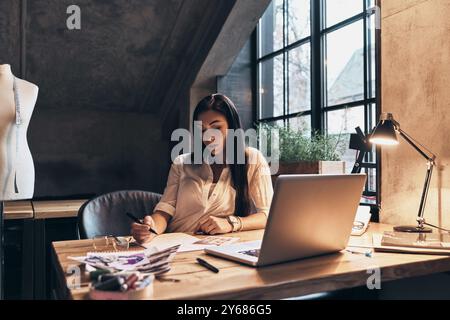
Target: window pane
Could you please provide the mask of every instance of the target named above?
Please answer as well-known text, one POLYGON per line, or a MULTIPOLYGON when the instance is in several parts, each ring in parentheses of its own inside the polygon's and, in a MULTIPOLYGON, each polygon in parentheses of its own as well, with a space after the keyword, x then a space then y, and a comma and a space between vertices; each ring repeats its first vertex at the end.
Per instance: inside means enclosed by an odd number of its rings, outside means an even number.
POLYGON ((288 44, 295 42, 303 38, 310 36, 310 0, 288 0, 288 44))
POLYGON ((362 12, 363 12, 363 0, 326 0, 326 27, 329 27, 349 18, 362 12))
POLYGON ((355 128, 359 126, 363 131, 365 127, 364 122, 364 106, 359 106, 357 107, 349 108, 333 111, 329 111, 326 113, 327 121, 327 134, 355 133, 355 128))
POLYGON ((375 52, 376 46, 375 41, 376 35, 375 30, 376 32, 376 18, 375 14, 372 14, 369 19, 369 30, 368 32, 370 39, 369 51, 370 55, 370 70, 369 68, 370 75, 369 73, 370 77, 368 80, 370 80, 370 88, 369 93, 370 97, 375 97, 376 93, 376 59, 375 55, 376 51, 375 52))
MULTIPOLYGON (((378 120, 376 116, 376 104, 370 104, 369 107, 367 123, 368 123, 368 133, 371 133, 373 128, 375 127, 378 122, 378 120)), ((374 145, 371 152, 367 154, 367 159, 365 159, 366 162, 371 163, 376 163, 376 148, 374 145)))
POLYGON ((284 127, 284 120, 278 120, 276 121, 271 121, 266 123, 270 125, 272 126, 279 127, 284 127))
MULTIPOLYGON (((362 173, 366 173, 367 175, 367 184, 368 188, 364 191, 371 192, 376 192, 376 169, 374 168, 363 168, 362 173)), ((375 197, 365 196, 366 200, 375 200, 375 197)))
POLYGON ((270 53, 278 50, 282 48, 283 46, 283 0, 273 0, 267 9, 262 18, 260 23, 259 36, 260 41, 259 48, 259 58, 270 53))
POLYGON ((298 131, 304 132, 305 136, 310 136, 311 134, 311 116, 307 115, 308 116, 302 116, 288 119, 288 123, 290 128, 295 130, 298 131))
POLYGON ((272 59, 264 61, 260 64, 260 100, 261 104, 260 109, 260 119, 274 117, 283 115, 284 86, 283 71, 283 55, 280 55, 272 59))
POLYGON ((310 109, 311 101, 311 73, 310 69, 311 63, 310 59, 311 53, 310 44, 308 43, 289 51, 288 56, 289 80, 289 92, 288 103, 289 113, 297 113, 301 111, 305 111, 310 109))
POLYGON ((363 22, 361 20, 350 25, 326 35, 326 56, 327 98, 327 104, 328 106, 361 100, 364 96, 364 61, 363 38, 363 22))
POLYGON ((350 134, 356 132, 355 128, 359 126, 364 132, 364 106, 357 107, 351 108, 334 111, 326 112, 326 117, 327 133, 334 135, 339 135, 340 141, 342 141, 342 145, 346 148, 343 155, 343 159, 346 163, 346 172, 351 172, 355 162, 356 158, 356 150, 349 149, 350 134))
POLYGON ((369 112, 368 117, 369 115, 367 132, 370 133, 371 133, 373 128, 377 125, 379 119, 377 118, 376 113, 376 104, 370 104, 369 107, 369 112))

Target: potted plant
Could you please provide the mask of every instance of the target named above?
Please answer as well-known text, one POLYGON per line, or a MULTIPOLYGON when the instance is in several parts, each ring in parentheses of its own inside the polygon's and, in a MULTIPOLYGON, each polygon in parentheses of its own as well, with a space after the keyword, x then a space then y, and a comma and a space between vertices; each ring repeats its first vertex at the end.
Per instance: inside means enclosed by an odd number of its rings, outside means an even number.
POLYGON ((317 132, 309 133, 309 130, 303 129, 297 129, 287 126, 283 126, 264 124, 258 126, 258 132, 265 131, 265 139, 267 139, 267 146, 270 151, 270 145, 275 137, 274 132, 278 132, 279 171, 273 173, 272 180, 274 181, 279 174, 336 174, 345 172, 345 162, 341 160, 346 148, 346 142, 342 134, 335 135, 321 134, 317 132))

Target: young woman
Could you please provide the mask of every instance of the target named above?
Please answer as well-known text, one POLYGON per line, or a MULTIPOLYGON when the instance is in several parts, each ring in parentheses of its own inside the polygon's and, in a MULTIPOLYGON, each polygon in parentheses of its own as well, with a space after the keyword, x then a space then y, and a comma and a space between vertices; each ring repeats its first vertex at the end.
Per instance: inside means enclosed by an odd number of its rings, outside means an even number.
POLYGON ((200 101, 193 114, 194 125, 200 121, 202 127, 203 137, 202 150, 207 149, 213 158, 224 158, 223 164, 206 161, 196 164, 191 160, 195 158, 193 154, 183 154, 175 159, 170 170, 167 185, 161 200, 155 208, 152 214, 144 218, 145 225, 133 223, 132 228, 132 235, 140 243, 150 242, 156 234, 149 232, 149 226, 159 234, 166 232, 201 232, 210 235, 264 228, 273 194, 270 172, 268 165, 264 157, 256 148, 245 148, 243 139, 234 139, 233 161, 227 161, 226 138, 229 129, 241 129, 241 123, 236 109, 232 101, 224 95, 215 94, 206 97, 200 101), (238 153, 240 149, 245 153, 244 162, 239 160, 238 153))

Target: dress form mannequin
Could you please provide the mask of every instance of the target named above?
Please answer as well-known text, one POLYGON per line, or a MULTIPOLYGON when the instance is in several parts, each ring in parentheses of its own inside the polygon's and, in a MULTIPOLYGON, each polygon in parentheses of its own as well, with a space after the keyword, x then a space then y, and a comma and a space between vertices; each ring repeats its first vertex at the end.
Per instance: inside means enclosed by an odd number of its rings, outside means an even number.
POLYGON ((33 161, 26 137, 28 127, 38 94, 38 87, 31 83, 21 79, 16 78, 16 83, 20 106, 20 115, 21 123, 16 126, 16 105, 13 88, 14 78, 10 65, 4 64, 0 66, 0 201, 11 200, 31 199, 33 197, 35 174, 33 161))
POLYGON ((37 86, 24 80, 18 79, 12 73, 10 65, 6 64, 0 64, 0 299, 4 299, 4 261, 3 250, 4 244, 3 221, 3 201, 10 200, 30 199, 33 198, 35 174, 33 160, 28 145, 26 135, 31 116, 37 99, 38 91, 37 86))

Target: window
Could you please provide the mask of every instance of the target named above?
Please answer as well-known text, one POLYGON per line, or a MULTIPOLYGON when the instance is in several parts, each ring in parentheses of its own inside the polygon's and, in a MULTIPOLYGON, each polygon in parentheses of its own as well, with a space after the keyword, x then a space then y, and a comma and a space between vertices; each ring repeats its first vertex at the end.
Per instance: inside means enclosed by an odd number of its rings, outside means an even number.
MULTIPOLYGON (((257 95, 258 99, 257 118, 259 122, 275 123, 333 135, 344 135, 348 146, 350 135, 359 126, 366 135, 376 124, 379 112, 379 104, 377 98, 377 55, 376 13, 375 0, 273 0, 260 21, 257 31, 257 95)), ((378 161, 375 150, 366 156, 365 162, 369 163, 368 171, 369 177, 365 192, 366 203, 377 204, 378 161)), ((343 156, 350 173, 356 158, 356 151, 348 149, 343 156)))

